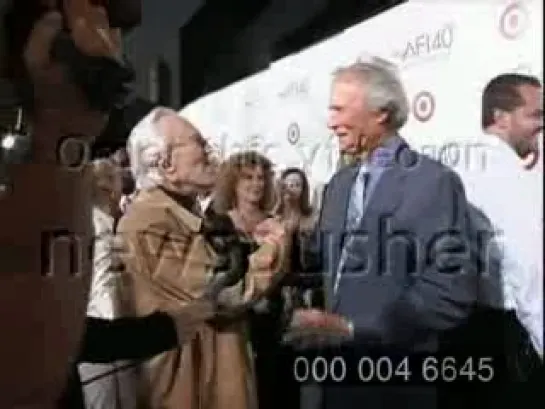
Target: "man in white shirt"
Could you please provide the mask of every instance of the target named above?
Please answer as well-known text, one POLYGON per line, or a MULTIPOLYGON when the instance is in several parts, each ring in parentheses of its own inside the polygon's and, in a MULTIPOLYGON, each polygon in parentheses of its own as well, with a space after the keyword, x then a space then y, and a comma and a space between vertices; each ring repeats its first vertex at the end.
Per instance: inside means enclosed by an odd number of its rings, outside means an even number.
POLYGON ((542 167, 536 166, 539 156, 539 139, 543 126, 542 87, 540 81, 534 77, 517 74, 502 74, 491 80, 484 90, 482 100, 482 126, 484 133, 480 140, 485 146, 485 161, 477 168, 467 169, 461 172, 468 200, 488 217, 495 232, 495 241, 500 250, 500 270, 504 309, 515 312, 517 319, 527 332, 533 347, 543 360, 543 270, 542 211, 543 183, 536 183, 536 171, 542 176, 542 167))

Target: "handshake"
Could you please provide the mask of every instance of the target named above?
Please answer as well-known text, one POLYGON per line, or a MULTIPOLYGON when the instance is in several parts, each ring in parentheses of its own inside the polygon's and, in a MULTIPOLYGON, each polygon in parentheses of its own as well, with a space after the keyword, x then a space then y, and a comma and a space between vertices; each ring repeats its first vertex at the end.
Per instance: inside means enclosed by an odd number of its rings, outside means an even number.
MULTIPOLYGON (((299 309, 294 311, 290 324, 284 336, 283 342, 292 345, 295 349, 314 348, 333 346, 338 346, 345 342, 352 340, 354 335, 351 323, 340 315, 329 313, 315 309, 299 309)), ((174 324, 178 339, 180 345, 191 340, 202 326, 206 324, 216 327, 231 320, 226 319, 226 313, 213 302, 204 299, 197 299, 175 311, 167 312, 174 324)))
POLYGON ((179 343, 185 342, 193 337, 199 328, 205 324, 215 327, 221 327, 242 319, 252 307, 278 285, 287 269, 286 262, 288 240, 281 224, 271 219, 266 220, 256 228, 254 243, 241 240, 230 218, 224 215, 210 214, 203 221, 201 232, 205 239, 213 248, 218 257, 218 262, 210 278, 206 283, 202 294, 175 311, 167 311, 175 323, 179 343))
POLYGON ((283 342, 291 345, 297 349, 313 348, 339 346, 344 343, 353 339, 354 335, 353 323, 345 318, 337 314, 331 313, 316 309, 296 309, 293 313, 290 323, 283 338, 283 342))

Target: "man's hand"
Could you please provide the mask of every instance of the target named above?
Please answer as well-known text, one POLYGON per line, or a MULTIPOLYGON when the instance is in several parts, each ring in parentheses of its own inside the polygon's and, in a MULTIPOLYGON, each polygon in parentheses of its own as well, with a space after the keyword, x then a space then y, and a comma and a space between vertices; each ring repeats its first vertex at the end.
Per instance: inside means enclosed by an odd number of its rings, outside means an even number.
POLYGON ((257 225, 254 231, 254 238, 258 244, 269 243, 275 245, 280 245, 285 240, 287 232, 285 226, 281 223, 273 218, 269 218, 257 225))
MULTIPOLYGON (((55 129, 47 143, 53 147, 57 146, 58 139, 66 134, 83 135, 93 138, 101 132, 107 118, 104 114, 89 109, 88 103, 81 89, 68 78, 65 68, 59 63, 51 58, 51 50, 54 39, 61 32, 63 25, 62 15, 56 11, 51 11, 42 16, 40 20, 36 22, 29 36, 23 55, 26 69, 33 88, 35 133, 42 135, 41 125, 43 121, 54 125, 55 129)), ((40 155, 49 149, 43 149, 44 142, 40 141, 40 155)))
POLYGON ((353 337, 353 330, 349 321, 342 316, 315 309, 298 309, 293 313, 291 322, 288 331, 284 337, 284 341, 295 346, 308 346, 315 347, 337 345, 349 340, 353 337))
POLYGON ((179 310, 169 311, 168 314, 174 321, 178 338, 178 344, 181 345, 191 340, 195 335, 198 329, 207 321, 215 317, 215 307, 211 302, 204 300, 195 300, 182 307, 179 310))
POLYGON ((121 33, 119 29, 110 29, 108 15, 104 7, 93 5, 87 0, 63 0, 64 13, 67 19, 66 23, 76 46, 81 52, 89 56, 117 58, 121 53, 121 33))

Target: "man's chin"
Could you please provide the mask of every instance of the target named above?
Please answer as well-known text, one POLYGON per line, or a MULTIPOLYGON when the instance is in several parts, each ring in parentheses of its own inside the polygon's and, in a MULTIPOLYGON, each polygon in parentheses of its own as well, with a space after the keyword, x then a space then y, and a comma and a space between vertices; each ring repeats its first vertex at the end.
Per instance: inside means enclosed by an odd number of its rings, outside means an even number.
POLYGON ((212 177, 214 178, 203 178, 198 180, 194 183, 196 187, 200 190, 204 192, 208 192, 214 189, 216 182, 216 177, 212 177))

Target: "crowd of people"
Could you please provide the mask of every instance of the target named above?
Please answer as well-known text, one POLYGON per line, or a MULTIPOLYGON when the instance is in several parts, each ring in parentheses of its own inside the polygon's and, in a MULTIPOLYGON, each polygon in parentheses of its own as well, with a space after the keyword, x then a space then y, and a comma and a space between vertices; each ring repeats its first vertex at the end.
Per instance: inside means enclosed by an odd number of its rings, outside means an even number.
MULTIPOLYGON (((476 326, 486 324, 486 330, 495 336, 504 332, 504 321, 494 331, 490 312, 472 312, 476 306, 509 311, 509 318, 524 335, 513 349, 524 348, 542 356, 541 299, 538 287, 539 271, 536 244, 526 238, 494 201, 499 184, 516 176, 521 193, 531 203, 532 187, 525 176, 538 154, 537 136, 541 130, 539 98, 540 83, 528 76, 504 74, 493 79, 483 94, 483 128, 486 135, 488 170, 460 175, 410 150, 396 131, 407 121, 406 97, 394 71, 379 62, 357 63, 339 70, 334 80, 329 127, 338 135, 343 152, 357 158, 352 164, 343 167, 326 188, 320 209, 311 208, 309 180, 301 169, 289 168, 277 175, 270 159, 255 151, 236 152, 220 162, 196 128, 174 111, 160 107, 153 110, 131 133, 126 147, 95 163, 96 184, 105 192, 94 213, 96 232, 108 215, 110 236, 124 242, 123 258, 125 271, 108 273, 107 263, 95 268, 91 305, 102 296, 105 304, 117 305, 124 299, 126 313, 143 316, 197 300, 206 283, 207 270, 218 264, 216 254, 199 237, 200 225, 221 215, 227 218, 237 239, 256 251, 260 244, 260 229, 270 220, 278 224, 286 254, 276 253, 268 261, 264 278, 246 274, 228 288, 230 301, 255 297, 251 307, 216 326, 203 330, 190 342, 143 365, 147 386, 134 389, 152 407, 193 407, 204 401, 208 407, 298 407, 302 390, 279 363, 284 356, 283 335, 291 331, 295 317, 309 323, 324 317, 311 315, 322 308, 336 313, 334 326, 350 338, 352 324, 363 333, 366 349, 404 347, 414 352, 422 348, 437 352, 447 344, 444 333, 462 345, 477 332, 483 337, 476 344, 486 345, 484 352, 501 355, 508 348, 503 341, 491 343, 476 326), (461 277, 423 268, 417 258, 428 256, 419 248, 386 248, 386 267, 379 265, 383 256, 373 253, 387 241, 368 218, 365 234, 375 235, 376 246, 357 241, 351 255, 335 254, 336 248, 346 252, 345 244, 334 241, 359 240, 337 236, 350 230, 350 223, 362 223, 362 198, 354 206, 352 195, 361 173, 384 178, 381 186, 365 182, 364 189, 374 189, 372 208, 365 211, 370 219, 375 211, 379 220, 400 205, 406 225, 418 240, 429 244, 436 233, 456 230, 463 244, 476 241, 470 236, 502 228, 504 236, 496 236, 480 261, 489 265, 479 272, 469 256, 454 266, 466 270, 461 277), (504 129, 487 113, 502 109, 511 114, 518 105, 516 100, 505 102, 513 91, 529 116, 523 131, 504 129), (383 93, 391 111, 373 111, 356 98, 366 92, 383 93), (413 268, 427 279, 423 283, 412 282, 403 302, 390 299, 413 268), (352 264, 351 271, 372 271, 363 281, 344 272, 323 271, 323 265, 352 264), (391 175, 393 158, 417 175, 412 183, 406 174, 391 175), (463 341, 452 333, 468 320, 474 320, 463 341), (512 257, 517 268, 494 270, 493 264, 512 257), (321 247, 314 255, 325 260, 308 262, 309 245, 321 247), (346 317, 362 317, 369 328, 346 321, 346 317), (112 275, 112 288, 98 282, 105 274, 112 275), (283 260, 273 269, 270 261, 282 255, 283 260), (388 183, 402 183, 393 191, 385 190, 388 183), (396 278, 392 281, 381 274, 381 267, 396 278), (122 218, 114 234, 114 217, 122 218), (372 159, 361 159, 362 152, 370 152, 372 159), (477 277, 481 274, 492 276, 484 282, 477 277), (316 240, 316 232, 329 236, 316 240), (509 106, 490 106, 498 101, 509 106), (517 168, 505 168, 513 161, 517 168), (363 252, 371 252, 364 262, 363 252), (436 334, 425 335, 433 327, 436 334), (414 310, 388 310, 401 307, 414 310), (517 253, 522 246, 524 257, 517 253)), ((88 403, 104 398, 114 403, 114 394, 107 398, 105 392, 120 389, 119 379, 116 386, 88 393, 88 403)), ((387 229, 396 232, 401 222, 389 218, 387 229)), ((347 388, 330 404, 339 405, 346 400, 347 388)), ((449 244, 438 244, 436 249, 449 257, 449 244)), ((370 397, 357 391, 351 399, 358 402, 370 397)), ((95 263, 104 263, 104 254, 95 251, 95 263)), ((538 208, 530 205, 527 216, 538 215, 538 208)), ((522 359, 537 363, 541 359, 534 355, 522 359)), ((390 391, 388 399, 398 402, 400 397, 390 391)), ((479 253, 483 249, 467 247, 470 253, 479 253)))
MULTIPOLYGON (((317 214, 310 204, 310 186, 305 173, 299 168, 287 168, 277 178, 270 160, 256 151, 246 151, 234 154, 221 163, 214 163, 213 180, 204 181, 204 187, 192 197, 179 188, 178 179, 185 177, 204 164, 207 144, 194 127, 170 109, 158 108, 151 113, 152 126, 134 133, 128 140, 128 149, 122 148, 93 161, 94 186, 93 219, 95 234, 94 268, 88 315, 106 319, 118 318, 128 314, 148 315, 158 309, 168 310, 197 298, 205 285, 206 269, 215 263, 206 245, 183 235, 188 232, 198 233, 199 217, 213 218, 214 214, 227 215, 238 239, 249 244, 249 248, 258 248, 260 240, 257 229, 266 219, 278 222, 286 231, 298 237, 296 245, 314 229, 317 214), (112 243, 116 238, 131 241, 130 250, 120 252, 128 270, 120 273, 112 243), (167 177, 169 169, 160 167, 159 157, 168 146, 180 146, 179 156, 171 152, 173 173, 169 184, 167 177), (157 230, 157 243, 148 238, 143 242, 132 234, 148 233, 148 229, 157 230), (167 249, 169 245, 178 246, 170 257, 167 249), (145 274, 146 278, 132 278, 130 273, 145 274), (127 292, 134 303, 128 307, 127 292), (199 243, 204 249, 192 250, 199 243), (129 292, 127 279, 133 283, 129 292), (149 276, 158 282, 149 283, 149 276)), ((253 380, 243 378, 259 374, 259 391, 263 407, 273 407, 278 400, 276 385, 290 386, 290 382, 282 382, 274 364, 282 347, 282 333, 287 327, 293 308, 319 306, 322 295, 316 278, 288 274, 279 278, 266 298, 240 316, 239 321, 223 328, 216 341, 225 345, 204 351, 210 359, 219 353, 217 364, 226 372, 215 376, 230 384, 220 403, 232 407, 254 407, 247 402, 258 397, 250 390, 248 397, 239 395, 246 387, 236 384, 237 377, 246 385, 251 385, 253 380)), ((86 386, 88 407, 115 407, 117 401, 129 408, 138 392, 135 370, 124 362, 110 365, 81 364, 80 369, 83 381, 102 372, 110 374, 86 386), (123 391, 127 384, 133 385, 133 394, 128 396, 123 391)), ((150 364, 150 379, 160 379, 165 375, 173 408, 181 404, 186 407, 199 400, 197 396, 185 401, 188 393, 202 393, 185 377, 196 370, 188 361, 194 346, 184 346, 183 350, 170 353, 170 359, 150 364)), ((161 383, 149 385, 158 406, 166 392, 161 383)), ((290 247, 289 270, 297 269, 298 251, 290 247)), ((239 296, 249 290, 253 284, 240 282, 239 296)), ((270 277, 256 287, 268 288, 270 277)), ((197 179, 204 177, 195 172, 197 179)))
POLYGON ((487 168, 460 173, 412 149, 400 135, 410 113, 404 87, 394 68, 379 58, 342 67, 333 74, 327 126, 338 139, 341 153, 352 158, 330 178, 315 209, 310 204, 308 179, 301 169, 289 168, 277 175, 275 162, 256 151, 239 152, 219 161, 196 126, 174 111, 138 98, 127 83, 132 78, 119 49, 119 33, 109 27, 102 6, 66 1, 64 14, 45 4, 10 51, 23 71, 8 78, 28 92, 20 92, 34 144, 2 146, 2 159, 17 150, 32 149, 31 159, 17 162, 4 173, 13 189, 1 198, 3 225, 0 240, 18 253, 1 253, 0 321, 9 334, 0 352, 11 372, 0 374, 0 405, 11 408, 204 409, 309 408, 418 408, 483 407, 528 395, 504 382, 531 382, 543 365, 543 289, 541 205, 535 174, 541 172, 539 138, 543 130, 542 84, 534 76, 506 73, 493 78, 483 90, 481 139, 487 147, 487 168), (439 382, 446 373, 438 367, 438 378, 408 385, 368 383, 298 383, 282 363, 292 350, 325 350, 342 347, 347 359, 424 355, 441 362, 446 353, 460 361, 454 377, 472 376, 468 390, 439 382), (92 256, 74 277, 62 272, 58 261, 41 267, 44 230, 76 232, 81 242, 92 245, 92 256), (68 171, 55 161, 59 140, 68 133, 92 142, 109 131, 122 136, 129 134, 125 146, 102 149, 90 166, 68 171), (40 211, 20 220, 12 216, 37 196, 43 201, 40 211), (482 360, 493 357, 489 388, 482 387, 482 360), (506 188, 518 201, 521 212, 506 211, 506 188), (99 78, 111 85, 101 93, 92 84, 99 78), (10 312, 15 304, 19 307, 17 320, 10 312))

